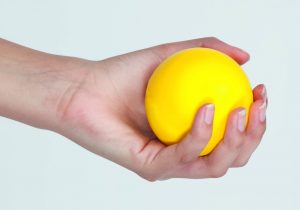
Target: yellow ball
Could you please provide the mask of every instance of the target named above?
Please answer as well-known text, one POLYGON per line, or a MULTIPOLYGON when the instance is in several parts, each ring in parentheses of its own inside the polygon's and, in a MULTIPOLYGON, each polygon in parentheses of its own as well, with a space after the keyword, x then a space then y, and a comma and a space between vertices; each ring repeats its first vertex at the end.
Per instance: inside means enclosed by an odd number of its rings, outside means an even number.
POLYGON ((246 119, 248 119, 249 110, 250 106, 253 101, 252 89, 248 79, 241 67, 230 57, 218 51, 206 48, 191 48, 174 54, 161 63, 153 73, 148 83, 145 99, 145 105, 147 117, 150 125, 153 131, 162 142, 168 145, 179 142, 191 129, 196 114, 198 109, 205 104, 212 103, 215 105, 215 110, 212 136, 205 148, 199 156, 208 155, 216 146, 222 138, 223 138, 229 113, 236 108, 241 107, 246 108, 246 119))

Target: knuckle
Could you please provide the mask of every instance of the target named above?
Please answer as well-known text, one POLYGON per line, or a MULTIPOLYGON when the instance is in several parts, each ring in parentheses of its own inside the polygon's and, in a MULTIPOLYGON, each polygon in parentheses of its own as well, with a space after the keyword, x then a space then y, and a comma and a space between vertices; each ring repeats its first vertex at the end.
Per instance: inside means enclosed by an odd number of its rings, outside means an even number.
POLYGON ((189 133, 183 141, 179 144, 178 143, 177 150, 176 154, 177 153, 179 158, 178 161, 180 164, 184 164, 189 162, 198 158, 199 155, 203 149, 207 144, 208 140, 209 140, 211 135, 210 134, 205 137, 192 134, 193 133, 189 133))
POLYGON ((242 148, 244 142, 242 137, 235 137, 227 139, 226 144, 227 142, 227 146, 231 149, 237 150, 241 149, 241 146, 242 148))
POLYGON ((158 180, 159 178, 156 174, 152 173, 142 172, 143 173, 138 173, 139 176, 146 180, 150 182, 154 182, 158 180))
POLYGON ((187 139, 184 139, 181 143, 177 145, 176 150, 177 150, 176 152, 178 155, 178 160, 179 164, 183 164, 189 162, 191 160, 192 156, 190 151, 191 149, 191 144, 193 147, 192 140, 190 134, 187 139))
POLYGON ((193 130, 190 136, 191 139, 197 139, 198 143, 199 142, 206 142, 211 138, 212 132, 212 128, 211 126, 207 126, 209 127, 201 128, 193 130), (199 140, 200 138, 200 141, 198 141, 199 140))
POLYGON ((218 41, 219 39, 218 38, 214 36, 211 36, 207 38, 211 41, 218 41))
POLYGON ((218 42, 219 40, 217 37, 213 36, 208 36, 210 37, 205 37, 204 40, 208 42, 218 42))
POLYGON ((213 167, 212 169, 211 167, 210 176, 210 177, 214 178, 218 178, 222 177, 227 173, 228 169, 228 168, 217 167, 213 167))
POLYGON ((261 138, 263 136, 266 130, 266 123, 264 123, 262 127, 261 134, 261 138))
POLYGON ((234 165, 234 167, 244 167, 248 162, 248 160, 240 160, 236 161, 236 163, 234 165))
POLYGON ((256 141, 260 141, 262 138, 266 130, 266 125, 264 125, 266 124, 262 125, 261 129, 258 129, 252 132, 251 131, 250 137, 256 141))
POLYGON ((186 153, 184 154, 180 157, 179 162, 180 163, 184 164, 189 162, 194 159, 194 156, 189 153, 186 153))
POLYGON ((169 44, 165 43, 166 44, 161 44, 156 46, 159 50, 163 52, 169 49, 169 44))
POLYGON ((136 164, 135 173, 141 177, 142 178, 150 182, 154 182, 158 180, 159 178, 158 171, 155 166, 151 163, 148 163, 150 162, 143 160, 145 161, 138 161, 137 160, 138 164, 136 164))
POLYGON ((254 142, 258 142, 256 143, 260 142, 261 138, 262 140, 263 134, 261 133, 255 133, 250 136, 253 141, 254 142))
POLYGON ((241 149, 242 146, 244 142, 243 143, 242 139, 238 139, 240 140, 235 141, 232 143, 232 147, 237 150, 241 149))
POLYGON ((169 55, 173 50, 174 52, 174 48, 172 44, 166 43, 167 44, 162 44, 158 45, 155 47, 159 53, 159 54, 164 55, 169 55))
POLYGON ((151 176, 148 176, 144 177, 144 179, 150 182, 154 182, 158 180, 156 177, 151 176))

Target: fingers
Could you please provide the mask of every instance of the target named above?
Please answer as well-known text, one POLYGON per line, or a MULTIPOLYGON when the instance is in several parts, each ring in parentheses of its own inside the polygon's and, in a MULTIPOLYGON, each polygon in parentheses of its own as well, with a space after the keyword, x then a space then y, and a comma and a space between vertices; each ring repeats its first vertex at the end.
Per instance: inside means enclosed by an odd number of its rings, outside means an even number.
POLYGON ((209 176, 214 177, 218 177, 223 176, 232 165, 232 164, 240 152, 241 147, 244 143, 245 129, 246 113, 245 109, 238 109, 231 114, 228 120, 227 126, 224 138, 217 147, 207 159, 207 165, 209 176))
POLYGON ((248 53, 241 49, 230 45, 222 41, 218 40, 217 41, 213 39, 208 39, 203 42, 202 47, 204 47, 214 49, 222 52, 228 55, 234 59, 234 60, 240 64, 244 64, 245 63, 249 60, 250 56, 248 53))
POLYGON ((209 140, 211 136, 213 119, 214 113, 214 105, 210 104, 202 107, 198 112, 196 116, 191 130, 183 139, 180 143, 169 146, 162 150, 155 158, 152 162, 152 166, 151 170, 154 170, 156 174, 159 174, 157 179, 163 179, 170 178, 175 176, 174 172, 185 165, 185 164, 198 159, 199 155, 206 145, 209 140))
POLYGON ((254 101, 261 100, 265 100, 263 101, 267 100, 267 95, 265 86, 262 84, 261 84, 257 86, 253 89, 253 93, 254 101))
POLYGON ((248 161, 255 150, 261 141, 263 135, 266 129, 266 117, 267 97, 266 90, 264 86, 265 85, 260 85, 255 88, 253 92, 254 96, 254 100, 255 100, 250 109, 248 126, 246 131, 246 135, 245 142, 242 149, 240 154, 235 161, 233 165, 233 167, 240 167, 245 165, 248 161))
POLYGON ((232 112, 228 118, 227 125, 224 138, 209 156, 204 157, 202 160, 205 164, 201 163, 201 161, 195 162, 194 165, 195 170, 190 170, 194 173, 190 175, 194 178, 206 178, 211 177, 215 178, 223 176, 232 165, 232 164, 240 152, 241 147, 242 147, 245 134, 245 126, 246 114, 245 109, 240 108, 232 112), (205 167, 198 167, 199 164, 203 166, 205 167), (202 172, 205 171, 205 174, 202 172))
POLYGON ((214 113, 214 106, 213 104, 209 104, 200 109, 196 116, 191 132, 186 135, 186 136, 180 143, 176 144, 175 148, 174 157, 175 158, 177 159, 179 163, 186 163, 195 160, 199 157, 199 155, 206 145, 211 136, 213 119, 214 113))
POLYGON ((176 177, 195 178, 214 178, 223 176, 231 166, 234 161, 238 155, 243 144, 245 133, 245 126, 246 114, 245 109, 240 108, 240 109, 235 110, 230 114, 228 119, 224 138, 209 156, 202 157, 192 162, 179 169, 175 174, 176 177))
POLYGON ((211 137, 214 111, 214 106, 209 104, 201 108, 198 112, 196 116, 191 130, 180 143, 163 148, 152 160, 150 170, 152 175, 151 180, 174 178, 203 178, 220 177, 224 175, 230 167, 237 167, 245 165, 261 140, 266 128, 266 116, 267 96, 265 88, 262 84, 253 89, 254 101, 249 111, 249 116, 248 125, 246 128, 246 112, 244 108, 239 108, 230 113, 227 121, 225 133, 223 140, 217 146, 209 156, 199 157, 199 155, 204 148, 211 137))
POLYGON ((248 53, 241 49, 230 45, 214 37, 205 37, 207 38, 203 38, 185 41, 166 44, 160 45, 153 48, 151 49, 163 60, 165 59, 174 53, 181 50, 189 48, 197 47, 201 47, 214 49, 224 53, 231 57, 237 62, 240 64, 244 64, 248 61, 250 57, 248 53))

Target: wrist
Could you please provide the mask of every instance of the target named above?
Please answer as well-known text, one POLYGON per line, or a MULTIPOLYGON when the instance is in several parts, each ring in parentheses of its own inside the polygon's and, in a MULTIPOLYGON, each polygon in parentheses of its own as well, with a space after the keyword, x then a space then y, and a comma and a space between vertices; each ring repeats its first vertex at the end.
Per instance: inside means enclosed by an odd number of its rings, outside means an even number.
MULTIPOLYGON (((40 72, 37 81, 42 83, 41 89, 44 89, 44 94, 41 98, 40 102, 43 109, 44 114, 47 119, 45 123, 45 128, 50 130, 57 131, 62 127, 65 127, 65 123, 63 120, 63 116, 67 109, 70 104, 80 88, 82 88, 84 81, 90 70, 92 65, 93 65, 91 61, 83 60, 83 59, 67 57, 57 56, 57 58, 53 63, 48 66, 49 71, 40 72)), ((37 124, 43 124, 41 121, 37 124)))
POLYGON ((4 41, 0 40, 0 96, 0 115, 12 119, 40 128, 54 130, 59 124, 58 108, 62 106, 61 104, 62 98, 66 98, 72 96, 72 91, 76 91, 87 73, 88 66, 92 64, 92 62, 75 58, 61 56, 57 56, 39 52, 26 48, 4 41))

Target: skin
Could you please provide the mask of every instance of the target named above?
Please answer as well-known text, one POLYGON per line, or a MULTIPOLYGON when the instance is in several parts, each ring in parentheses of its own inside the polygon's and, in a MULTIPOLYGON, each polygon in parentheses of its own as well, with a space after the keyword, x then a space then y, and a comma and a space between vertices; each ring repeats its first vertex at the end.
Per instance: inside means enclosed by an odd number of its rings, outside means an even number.
POLYGON ((241 65, 249 60, 249 55, 241 49, 229 45, 213 37, 198 39, 161 45, 98 61, 93 61, 44 53, 20 46, 0 38, 0 115, 39 128, 54 131, 70 139, 88 150, 112 161, 136 173, 147 180, 152 181, 174 178, 214 178, 223 176, 231 167, 240 167, 245 165, 260 142, 266 129, 266 121, 265 116, 267 101, 266 89, 262 84, 257 86, 253 89, 254 101, 251 107, 248 126, 244 128, 240 123, 244 121, 242 108, 236 109, 229 115, 224 138, 210 155, 203 157, 198 157, 211 136, 211 125, 208 113, 213 114, 213 110, 209 111, 206 106, 200 107, 191 130, 178 144, 166 146, 157 139, 150 128, 145 114, 144 103, 145 90, 149 79, 155 68, 166 58, 177 51, 194 47, 204 47, 218 50, 229 55, 241 65))

